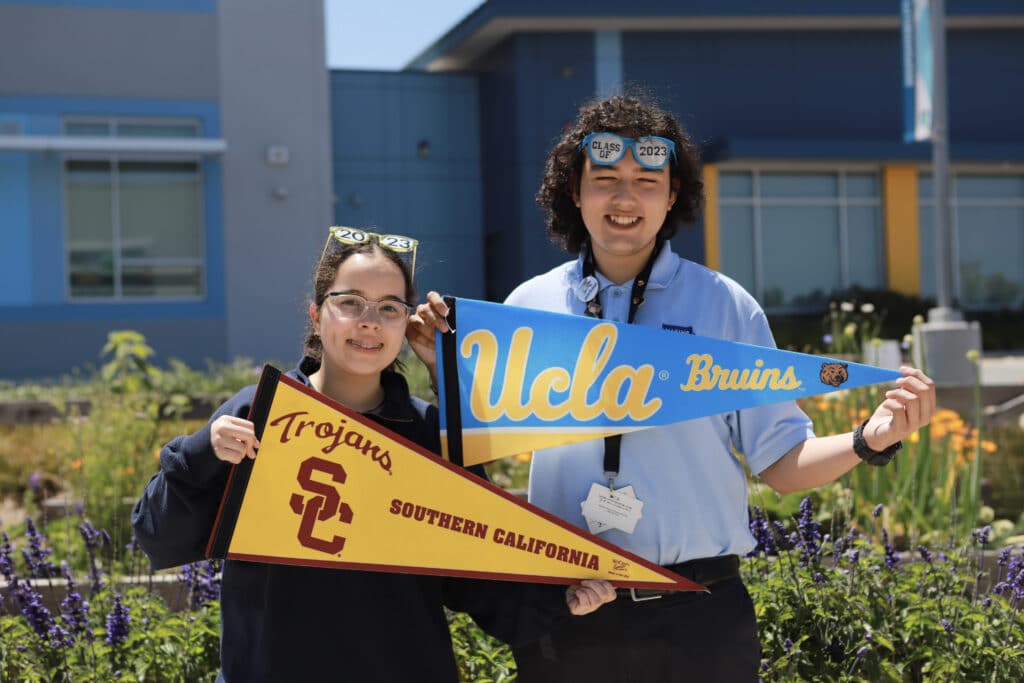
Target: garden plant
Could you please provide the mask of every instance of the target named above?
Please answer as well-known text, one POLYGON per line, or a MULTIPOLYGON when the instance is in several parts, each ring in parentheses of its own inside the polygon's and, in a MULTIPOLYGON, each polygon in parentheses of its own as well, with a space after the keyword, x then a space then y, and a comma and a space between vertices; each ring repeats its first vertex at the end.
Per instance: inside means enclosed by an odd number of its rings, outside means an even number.
MULTIPOLYGON (((1000 510, 998 517, 982 498, 983 474, 1024 444, 1019 433, 980 434, 978 417, 941 411, 886 468, 858 467, 837 483, 806 494, 778 495, 751 481, 751 530, 759 543, 740 569, 755 601, 762 645, 762 681, 903 681, 1024 681, 1024 537, 1019 537, 1020 510, 1000 510)), ((0 453, 7 475, 18 478, 26 519, 0 526, 0 681, 214 681, 218 667, 219 579, 216 563, 201 563, 156 577, 130 537, 129 506, 156 468, 155 451, 169 436, 194 430, 200 422, 185 417, 195 395, 225 396, 256 378, 249 362, 198 372, 178 363, 159 371, 150 364, 152 351, 137 333, 112 334, 102 369, 47 388, 19 389, 15 396, 91 399, 88 416, 73 407, 62 421, 0 430, 0 453), (41 482, 56 481, 64 487, 65 509, 58 515, 42 505, 41 482), (176 583, 177 600, 156 588, 169 578, 176 583)), ((483 634, 465 614, 448 614, 462 681, 511 681, 517 676, 509 648, 483 634)), ((876 387, 806 399, 803 404, 820 434, 849 431, 879 399, 876 387)), ((873 309, 836 305, 826 323, 825 353, 855 356, 871 339, 873 309)), ((489 464, 491 478, 506 489, 526 486, 528 454, 489 464)), ((410 382, 421 396, 432 397, 423 368, 409 362, 410 382)))

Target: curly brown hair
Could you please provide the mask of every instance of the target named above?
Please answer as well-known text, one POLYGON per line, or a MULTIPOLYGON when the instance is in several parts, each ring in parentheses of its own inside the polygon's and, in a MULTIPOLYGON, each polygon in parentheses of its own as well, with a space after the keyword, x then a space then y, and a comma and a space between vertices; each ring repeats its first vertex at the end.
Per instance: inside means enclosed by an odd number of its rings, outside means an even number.
POLYGON ((675 157, 670 164, 670 180, 677 197, 658 234, 659 239, 666 240, 675 235, 681 223, 694 223, 703 200, 703 184, 699 177, 698 152, 691 138, 674 116, 646 97, 629 94, 591 100, 580 108, 573 126, 565 132, 549 154, 541 186, 535 201, 545 212, 548 237, 568 253, 578 253, 589 237, 580 212, 574 201, 574 193, 579 191, 584 159, 580 146, 584 137, 593 132, 610 132, 633 138, 650 135, 662 136, 675 142, 675 157))
MULTIPOLYGON (((380 246, 375 240, 360 244, 344 244, 329 237, 323 253, 314 268, 312 277, 313 291, 312 303, 317 309, 321 308, 336 278, 338 269, 347 259, 356 254, 380 254, 395 264, 402 274, 405 287, 405 302, 414 305, 417 299, 411 268, 396 252, 380 246)), ((304 343, 304 354, 322 361, 323 348, 321 338, 316 333, 311 320, 308 320, 304 343)), ((391 370, 402 370, 402 364, 397 359, 386 369, 391 370)))

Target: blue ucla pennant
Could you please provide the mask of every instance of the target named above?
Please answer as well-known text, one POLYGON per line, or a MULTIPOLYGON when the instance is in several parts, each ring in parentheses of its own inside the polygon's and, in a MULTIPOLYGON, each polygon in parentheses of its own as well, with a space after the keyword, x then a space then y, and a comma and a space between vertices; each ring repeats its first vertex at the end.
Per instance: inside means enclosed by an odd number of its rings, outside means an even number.
POLYGON ((442 442, 446 457, 468 466, 519 453, 648 428, 721 413, 897 379, 899 372, 811 355, 584 317, 539 311, 467 299, 449 299, 449 323, 456 332, 438 336, 443 371, 439 379, 442 442))

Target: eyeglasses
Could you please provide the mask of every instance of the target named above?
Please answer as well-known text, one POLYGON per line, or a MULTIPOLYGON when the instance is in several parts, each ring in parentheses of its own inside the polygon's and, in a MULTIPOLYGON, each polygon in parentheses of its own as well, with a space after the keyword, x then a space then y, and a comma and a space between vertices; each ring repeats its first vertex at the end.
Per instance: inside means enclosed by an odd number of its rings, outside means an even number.
POLYGON ((343 292, 327 292, 325 303, 337 317, 349 320, 361 320, 372 308, 379 320, 388 325, 398 325, 406 322, 413 311, 413 307, 405 302, 392 299, 373 301, 367 299, 361 295, 343 292))
POLYGON ((415 273, 415 260, 418 240, 404 236, 392 234, 381 234, 356 228, 344 226, 330 226, 328 238, 325 243, 321 259, 326 255, 332 244, 337 243, 352 245, 374 242, 384 248, 397 253, 406 254, 411 254, 410 261, 410 272, 415 273))
POLYGON ((676 159, 675 144, 672 140, 657 136, 647 136, 636 138, 631 138, 608 132, 598 132, 587 135, 580 144, 580 150, 586 149, 591 162, 596 165, 606 166, 615 164, 623 157, 627 149, 631 149, 638 164, 649 169, 659 169, 665 166, 671 158, 676 159))

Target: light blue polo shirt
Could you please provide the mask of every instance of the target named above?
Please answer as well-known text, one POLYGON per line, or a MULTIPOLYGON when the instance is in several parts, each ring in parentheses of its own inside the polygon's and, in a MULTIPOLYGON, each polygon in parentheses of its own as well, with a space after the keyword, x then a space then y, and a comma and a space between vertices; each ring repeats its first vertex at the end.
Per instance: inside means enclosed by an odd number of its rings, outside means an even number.
MULTIPOLYGON (((743 454, 754 474, 762 472, 800 442, 814 436, 810 420, 793 401, 715 415, 623 435, 620 471, 615 487, 633 486, 636 497, 644 502, 642 517, 631 535, 614 529, 600 535, 610 542, 661 565, 726 554, 746 554, 756 545, 748 527, 747 483, 743 467, 731 448, 743 454)), ((765 316, 759 305, 742 287, 728 277, 676 256, 667 243, 656 260, 634 324, 772 347, 776 347, 765 316)), ((579 503, 586 499, 592 483, 604 483, 604 440, 594 440, 535 452, 531 463, 529 501, 581 528, 587 528, 579 503)), ((518 286, 506 300, 506 304, 561 313, 584 314, 584 304, 574 295, 574 286, 582 277, 582 258, 559 266, 518 286)), ((627 321, 632 281, 617 286, 598 274, 603 318, 623 322, 627 321)))

